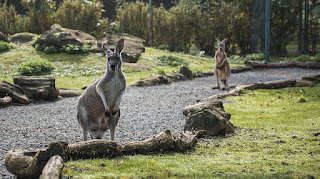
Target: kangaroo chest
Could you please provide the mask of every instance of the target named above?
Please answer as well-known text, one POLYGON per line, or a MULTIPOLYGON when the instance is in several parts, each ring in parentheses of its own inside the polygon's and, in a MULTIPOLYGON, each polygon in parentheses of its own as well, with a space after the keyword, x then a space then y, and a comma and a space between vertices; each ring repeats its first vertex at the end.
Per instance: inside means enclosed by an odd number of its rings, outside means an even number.
POLYGON ((223 61, 224 57, 225 59, 226 57, 224 52, 219 50, 216 55, 216 63, 219 64, 223 61))
POLYGON ((105 94, 106 100, 107 104, 108 102, 109 107, 113 106, 113 105, 118 98, 121 97, 122 94, 125 89, 125 84, 122 79, 121 79, 119 75, 116 75, 112 77, 114 78, 109 79, 107 83, 105 85, 103 90, 105 94))

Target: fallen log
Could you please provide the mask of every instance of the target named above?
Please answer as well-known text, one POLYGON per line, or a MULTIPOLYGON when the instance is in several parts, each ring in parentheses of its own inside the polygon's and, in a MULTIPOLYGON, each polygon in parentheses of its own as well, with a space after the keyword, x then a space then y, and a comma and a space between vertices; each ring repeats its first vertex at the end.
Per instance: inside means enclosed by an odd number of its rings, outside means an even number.
POLYGON ((320 68, 320 62, 308 62, 290 61, 280 62, 274 63, 276 62, 261 62, 249 61, 245 61, 245 65, 248 66, 250 66, 254 68, 284 68, 289 67, 306 68, 320 68))
POLYGON ((45 166, 40 177, 40 179, 57 179, 61 178, 61 172, 63 168, 63 159, 58 155, 52 156, 45 166))
POLYGON ((24 104, 30 104, 30 100, 29 99, 26 95, 25 92, 20 86, 3 81, 3 82, 0 83, 0 96, 5 96, 7 95, 11 97, 13 102, 15 103, 24 104))
POLYGON ((171 131, 167 130, 145 140, 121 144, 112 141, 96 140, 85 141, 73 144, 68 144, 64 142, 54 142, 50 144, 48 149, 44 150, 32 151, 15 150, 8 152, 8 153, 5 159, 5 164, 8 170, 8 171, 21 178, 38 178, 42 174, 45 179, 48 175, 56 176, 58 170, 62 171, 61 160, 66 161, 71 160, 95 158, 111 158, 124 155, 145 154, 145 155, 157 153, 173 152, 183 152, 192 148, 196 145, 198 136, 199 138, 206 134, 205 131, 190 132, 180 133, 175 136, 171 135, 171 131), (52 160, 51 163, 47 161, 52 160), (58 156, 60 157, 53 157, 58 156))

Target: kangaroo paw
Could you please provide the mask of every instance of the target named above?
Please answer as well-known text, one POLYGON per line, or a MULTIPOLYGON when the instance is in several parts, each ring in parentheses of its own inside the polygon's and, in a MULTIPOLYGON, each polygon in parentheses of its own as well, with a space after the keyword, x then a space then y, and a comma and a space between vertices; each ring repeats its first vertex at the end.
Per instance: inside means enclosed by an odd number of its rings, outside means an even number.
POLYGON ((215 86, 217 87, 212 87, 212 89, 220 89, 220 86, 215 86))

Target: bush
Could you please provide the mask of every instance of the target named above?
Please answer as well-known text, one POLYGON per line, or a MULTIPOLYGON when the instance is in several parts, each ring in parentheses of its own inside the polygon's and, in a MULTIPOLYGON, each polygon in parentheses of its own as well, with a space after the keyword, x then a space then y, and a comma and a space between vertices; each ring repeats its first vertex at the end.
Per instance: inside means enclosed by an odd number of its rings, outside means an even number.
POLYGON ((18 70, 21 75, 35 75, 50 74, 54 68, 52 64, 50 62, 43 60, 31 60, 29 61, 28 61, 20 63, 18 70))
POLYGON ((68 44, 67 46, 63 46, 61 49, 61 51, 71 54, 76 54, 87 53, 89 50, 89 46, 87 45, 81 46, 68 44))
POLYGON ((320 62, 320 53, 319 53, 315 55, 314 60, 314 61, 319 62, 320 62))
POLYGON ((0 52, 1 52, 14 48, 14 45, 11 44, 7 42, 0 41, 0 52))
POLYGON ((292 59, 295 61, 299 61, 303 62, 308 61, 312 61, 311 57, 308 55, 301 55, 292 59))
POLYGON ((81 46, 68 44, 67 46, 64 46, 60 48, 57 47, 52 45, 43 45, 37 44, 36 43, 35 48, 38 51, 42 51, 49 54, 63 52, 71 54, 80 54, 87 53, 89 50, 89 46, 87 45, 81 46))
POLYGON ((246 55, 245 60, 258 61, 263 61, 265 59, 265 55, 262 53, 252 53, 254 54, 250 54, 246 55))
POLYGON ((163 56, 158 57, 157 60, 158 60, 157 64, 161 66, 169 66, 174 67, 181 66, 183 65, 188 66, 188 63, 184 60, 180 58, 176 57, 170 55, 170 56, 163 55, 163 56))

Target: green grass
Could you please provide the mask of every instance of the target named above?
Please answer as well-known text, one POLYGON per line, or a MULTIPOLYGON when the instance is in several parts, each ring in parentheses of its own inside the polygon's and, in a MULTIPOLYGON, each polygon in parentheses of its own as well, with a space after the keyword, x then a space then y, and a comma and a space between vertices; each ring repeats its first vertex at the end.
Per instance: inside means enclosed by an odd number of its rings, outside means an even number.
MULTIPOLYGON (((73 55, 65 53, 51 54, 47 54, 43 52, 37 51, 31 46, 17 46, 16 49, 12 49, 6 52, 0 53, 0 81, 5 80, 9 82, 13 82, 13 77, 19 75, 18 70, 17 70, 20 63, 30 60, 37 60, 42 59, 51 62, 55 68, 52 74, 46 76, 54 76, 56 79, 56 86, 59 88, 81 88, 100 78, 105 73, 105 55, 101 53, 93 54, 73 54, 73 55)), ((137 81, 159 73, 159 71, 165 73, 178 72, 180 66, 172 67, 174 66, 162 66, 158 65, 158 57, 165 55, 180 58, 187 62, 189 64, 189 68, 193 71, 207 72, 213 70, 214 62, 211 57, 199 57, 155 49, 146 47, 146 52, 142 54, 138 63, 134 64, 123 63, 123 70, 127 80, 128 85, 137 81)), ((233 65, 230 66, 239 66, 239 64, 233 65)))
POLYGON ((301 178, 312 176, 316 178, 320 178, 320 136, 313 135, 320 132, 320 118, 319 114, 320 108, 320 84, 316 87, 294 88, 290 88, 279 90, 269 90, 245 91, 241 96, 235 97, 228 97, 225 101, 224 106, 226 111, 232 114, 231 122, 238 127, 235 134, 225 138, 219 137, 210 137, 200 141, 194 150, 181 154, 177 153, 146 156, 142 155, 130 156, 125 156, 112 159, 100 159, 71 161, 65 164, 62 175, 83 178, 301 178), (306 102, 300 102, 301 95, 305 98, 306 102), (121 160, 122 164, 117 164, 121 160))

